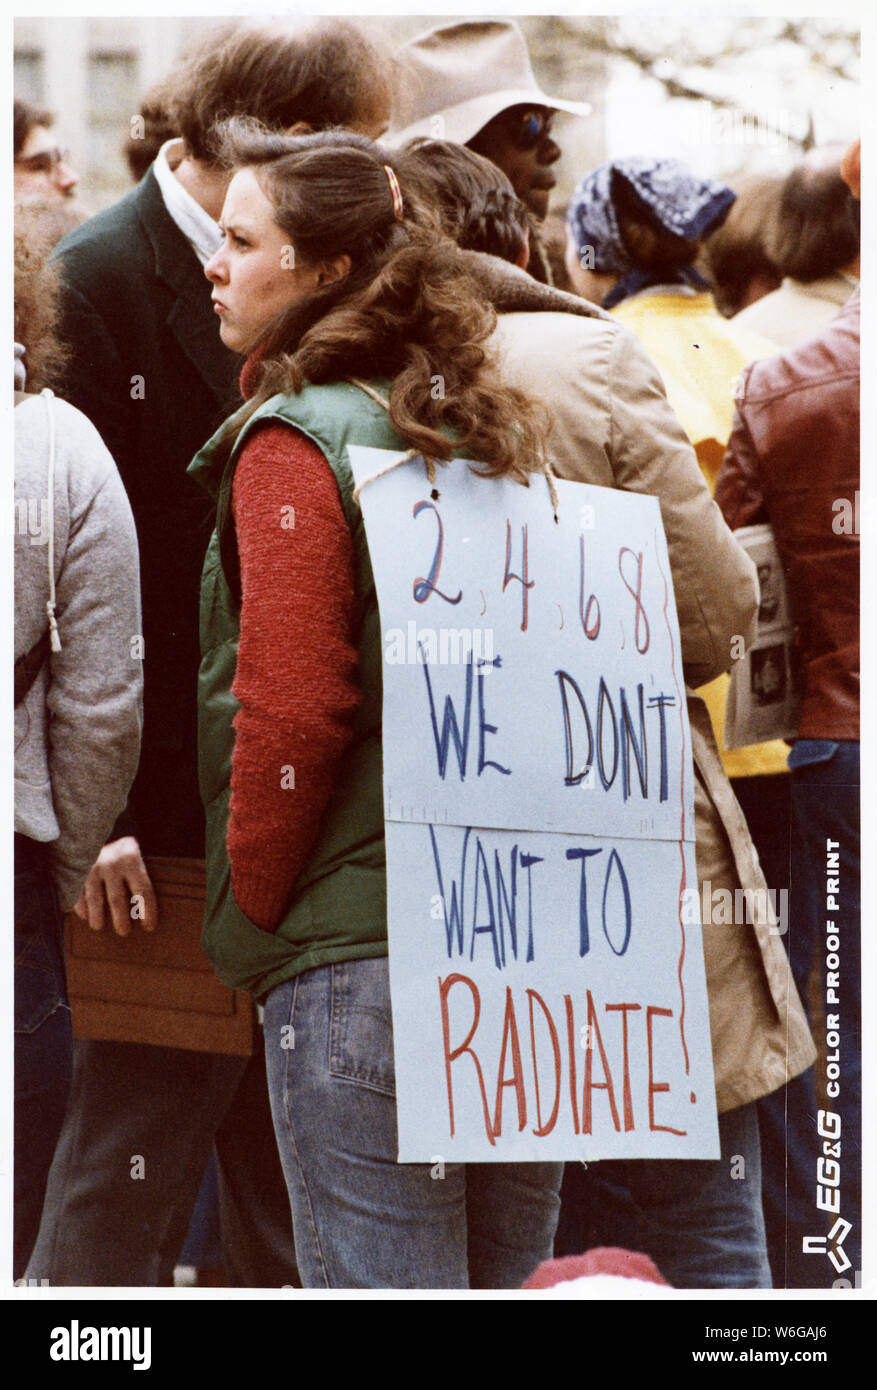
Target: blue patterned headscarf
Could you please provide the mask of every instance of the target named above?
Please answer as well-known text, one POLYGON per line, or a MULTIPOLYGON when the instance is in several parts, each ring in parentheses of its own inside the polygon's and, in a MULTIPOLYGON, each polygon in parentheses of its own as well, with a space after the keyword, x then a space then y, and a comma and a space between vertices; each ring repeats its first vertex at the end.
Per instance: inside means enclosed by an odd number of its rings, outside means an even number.
POLYGON ((721 224, 736 197, 730 188, 714 180, 698 178, 679 160, 649 157, 629 157, 602 165, 581 179, 568 206, 567 221, 579 258, 590 248, 595 272, 620 275, 620 280, 603 301, 605 309, 649 284, 682 282, 700 289, 708 288, 707 282, 692 267, 685 265, 657 272, 640 268, 629 254, 621 235, 612 194, 618 180, 625 182, 661 226, 671 233, 692 241, 721 224))

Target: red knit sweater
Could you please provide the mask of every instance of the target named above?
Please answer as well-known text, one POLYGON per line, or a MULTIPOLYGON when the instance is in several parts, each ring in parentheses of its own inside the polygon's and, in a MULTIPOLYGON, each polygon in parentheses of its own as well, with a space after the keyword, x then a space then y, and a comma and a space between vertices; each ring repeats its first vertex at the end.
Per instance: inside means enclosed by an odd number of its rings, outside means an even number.
POLYGON ((334 475, 322 452, 294 428, 273 422, 256 430, 243 449, 234 477, 232 505, 239 548, 242 594, 239 647, 233 692, 242 706, 234 721, 236 737, 232 763, 230 818, 227 839, 234 896, 241 910, 261 929, 274 930, 283 917, 297 879, 315 843, 340 759, 349 742, 360 696, 353 631, 356 611, 353 548, 334 475))

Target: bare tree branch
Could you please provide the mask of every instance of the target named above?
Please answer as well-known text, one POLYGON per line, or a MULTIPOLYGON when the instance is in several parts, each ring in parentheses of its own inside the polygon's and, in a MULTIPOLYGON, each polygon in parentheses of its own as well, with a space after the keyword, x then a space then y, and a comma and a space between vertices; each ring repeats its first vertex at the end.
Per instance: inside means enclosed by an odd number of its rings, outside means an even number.
MULTIPOLYGON (((791 44, 804 51, 809 64, 825 77, 854 82, 858 71, 858 35, 852 30, 844 30, 832 21, 750 17, 728 23, 726 40, 719 29, 717 50, 714 29, 712 47, 696 26, 684 26, 679 33, 667 31, 667 24, 662 24, 659 47, 658 30, 644 29, 645 42, 637 42, 627 21, 613 17, 574 17, 553 16, 541 35, 542 59, 564 73, 585 72, 593 65, 595 56, 628 63, 661 85, 669 97, 708 103, 718 110, 749 116, 738 100, 698 84, 695 70, 707 68, 728 72, 751 59, 753 52, 769 44, 791 44)), ((814 143, 812 110, 800 111, 802 134, 782 131, 791 144, 805 150, 814 143)), ((642 37, 643 25, 638 23, 637 36, 642 37)))

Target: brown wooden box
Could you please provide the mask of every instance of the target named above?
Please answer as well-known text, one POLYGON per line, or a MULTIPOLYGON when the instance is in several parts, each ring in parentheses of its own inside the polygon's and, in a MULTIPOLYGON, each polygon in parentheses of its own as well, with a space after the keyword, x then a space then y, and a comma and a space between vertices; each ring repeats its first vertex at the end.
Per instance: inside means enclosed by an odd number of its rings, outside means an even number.
POLYGON ((129 936, 120 939, 109 927, 96 933, 72 913, 66 921, 66 959, 75 1037, 152 1044, 208 1052, 251 1055, 254 1043, 254 1012, 249 994, 227 988, 217 979, 200 945, 205 893, 204 863, 189 859, 150 858, 146 862, 158 899, 159 925, 155 933, 146 933, 135 919, 129 936))

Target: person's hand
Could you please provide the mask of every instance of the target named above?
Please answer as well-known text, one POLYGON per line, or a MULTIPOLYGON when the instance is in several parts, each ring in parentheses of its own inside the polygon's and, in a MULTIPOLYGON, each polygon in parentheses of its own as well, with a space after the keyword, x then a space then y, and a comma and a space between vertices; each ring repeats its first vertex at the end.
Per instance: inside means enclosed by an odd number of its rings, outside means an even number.
POLYGON ((157 925, 157 904, 152 884, 141 854, 138 842, 133 836, 126 836, 105 845, 90 872, 80 897, 73 910, 92 930, 99 931, 105 927, 108 906, 113 929, 120 937, 129 935, 134 921, 139 921, 144 931, 151 932, 157 925))

